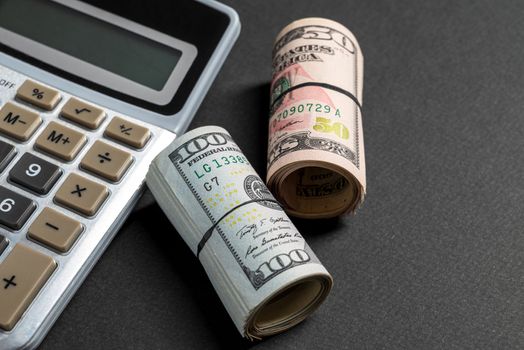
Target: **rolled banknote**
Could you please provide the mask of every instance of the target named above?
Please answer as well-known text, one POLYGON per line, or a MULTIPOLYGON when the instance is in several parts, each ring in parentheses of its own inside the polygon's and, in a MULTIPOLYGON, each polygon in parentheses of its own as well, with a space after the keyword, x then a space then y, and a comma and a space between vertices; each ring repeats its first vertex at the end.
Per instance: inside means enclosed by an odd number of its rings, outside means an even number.
POLYGON ((153 161, 147 176, 147 184, 161 207, 184 240, 201 262, 216 291, 240 333, 250 339, 261 338, 287 330, 303 320, 323 302, 332 287, 332 278, 304 240, 227 131, 219 127, 209 126, 195 129, 178 138, 153 161))
POLYGON ((337 22, 320 18, 306 18, 291 23, 278 34, 273 49, 273 75, 271 89, 267 169, 267 185, 290 215, 306 218, 327 218, 354 211, 363 200, 366 192, 365 160, 361 114, 363 79, 363 56, 355 36, 345 27, 337 22))

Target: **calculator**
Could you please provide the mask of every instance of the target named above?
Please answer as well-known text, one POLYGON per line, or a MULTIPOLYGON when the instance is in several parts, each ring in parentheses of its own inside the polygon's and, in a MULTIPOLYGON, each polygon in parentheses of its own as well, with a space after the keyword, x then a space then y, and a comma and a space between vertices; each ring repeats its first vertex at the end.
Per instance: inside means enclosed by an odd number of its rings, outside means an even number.
POLYGON ((152 160, 180 134, 184 132, 238 36, 240 29, 238 15, 230 8, 213 0, 128 0, 124 2, 95 0, 0 0, 0 349, 36 348, 121 226, 144 190, 144 179, 152 160))

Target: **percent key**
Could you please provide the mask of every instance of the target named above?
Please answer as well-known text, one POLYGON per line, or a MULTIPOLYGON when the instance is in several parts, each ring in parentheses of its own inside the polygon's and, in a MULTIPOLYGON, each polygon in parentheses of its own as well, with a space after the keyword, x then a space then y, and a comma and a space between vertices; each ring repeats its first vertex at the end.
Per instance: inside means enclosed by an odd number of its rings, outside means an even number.
POLYGON ((17 92, 17 98, 41 108, 45 110, 51 110, 55 108, 61 98, 59 92, 55 90, 29 80, 26 80, 20 87, 17 92))
POLYGON ((33 92, 32 96, 33 96, 40 100, 44 97, 44 92, 39 90, 40 89, 35 88, 34 90, 33 88, 33 92))

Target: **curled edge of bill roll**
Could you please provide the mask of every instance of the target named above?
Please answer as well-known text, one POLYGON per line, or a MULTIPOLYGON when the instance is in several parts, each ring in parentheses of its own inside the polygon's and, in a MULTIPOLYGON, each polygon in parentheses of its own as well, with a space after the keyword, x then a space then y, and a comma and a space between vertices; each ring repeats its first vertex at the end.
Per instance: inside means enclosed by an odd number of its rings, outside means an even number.
POLYGON ((273 77, 271 87, 271 105, 269 129, 267 185, 290 215, 307 219, 330 218, 355 211, 364 200, 366 192, 365 158, 362 125, 363 56, 357 39, 345 26, 332 20, 321 18, 305 18, 294 21, 283 28, 276 37, 273 49, 273 77))
POLYGON ((146 177, 147 184, 162 209, 178 232, 200 261, 221 300, 240 333, 249 340, 259 339, 285 331, 304 320, 325 300, 333 285, 332 277, 321 263, 256 173, 227 131, 214 125, 194 129, 179 137, 155 158, 146 177), (254 221, 247 221, 245 226, 239 223, 226 225, 229 210, 238 211, 237 216, 251 212, 254 208, 261 216, 254 221), (274 246, 271 250, 251 259, 244 254, 255 246, 260 246, 264 237, 274 246), (221 198, 223 193, 225 202, 230 200, 237 204, 234 208, 214 206, 214 198, 221 198), (246 235, 238 235, 248 224, 257 226, 258 231, 251 231, 246 235), (214 160, 237 159, 239 163, 221 162, 219 168, 214 160), (225 192, 234 194, 234 198, 225 198, 225 192), (217 184, 230 186, 212 188, 217 184))

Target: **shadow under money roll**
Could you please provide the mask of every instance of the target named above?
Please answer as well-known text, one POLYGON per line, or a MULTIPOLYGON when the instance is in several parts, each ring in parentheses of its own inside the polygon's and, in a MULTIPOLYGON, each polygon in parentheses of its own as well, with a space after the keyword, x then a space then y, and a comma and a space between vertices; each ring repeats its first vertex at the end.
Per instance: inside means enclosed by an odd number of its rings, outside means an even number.
POLYGON ((271 95, 267 168, 267 185, 290 215, 305 218, 327 218, 354 211, 363 200, 366 192, 365 160, 361 112, 363 80, 363 57, 357 40, 347 28, 336 22, 320 18, 306 18, 291 23, 278 34, 273 49, 273 75, 271 87, 271 95))
POLYGON ((278 333, 290 328, 302 321, 320 305, 330 292, 333 282, 331 277, 244 155, 227 131, 219 127, 208 126, 195 129, 179 137, 154 160, 146 177, 148 185, 159 204, 181 236, 201 262, 216 291, 240 333, 250 339, 258 339, 278 333))

